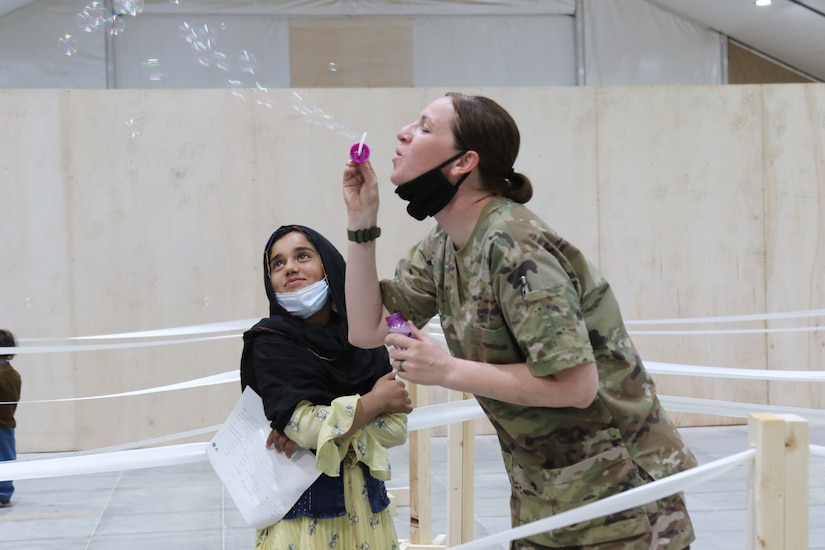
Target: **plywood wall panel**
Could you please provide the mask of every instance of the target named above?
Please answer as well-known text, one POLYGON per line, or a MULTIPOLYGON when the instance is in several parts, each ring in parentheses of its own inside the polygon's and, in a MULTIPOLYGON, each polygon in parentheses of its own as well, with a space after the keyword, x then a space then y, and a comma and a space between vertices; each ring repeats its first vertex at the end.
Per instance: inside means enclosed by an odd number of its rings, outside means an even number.
MULTIPOLYGON (((602 88, 598 94, 598 155, 602 267, 617 293, 627 319, 656 319, 733 315, 764 309, 764 254, 761 163, 761 104, 759 87, 681 87, 651 88, 602 88)), ((663 362, 760 369, 766 369, 763 335, 726 336, 647 336, 635 338, 645 360, 663 362)), ((768 401, 765 385, 748 386, 709 380, 658 377, 662 394, 702 396, 730 400, 732 384, 744 400, 760 403, 768 401)))
POLYGON ((505 105, 518 124, 521 134, 521 149, 514 168, 531 178, 535 195, 526 205, 544 219, 548 224, 596 262, 599 248, 599 224, 597 166, 595 88, 546 87, 533 89, 526 95, 523 89, 483 89, 479 90, 505 105))
POLYGON ((290 43, 289 47, 291 87, 412 87, 413 81, 412 20, 380 18, 355 20, 292 19, 289 23, 290 43))
MULTIPOLYGON (((825 304, 825 181, 825 87, 805 85, 775 85, 764 87, 765 107, 765 155, 764 174, 766 185, 766 237, 767 241, 766 268, 767 272, 766 291, 768 311, 785 312, 823 308, 825 304)), ((822 318, 771 321, 768 326, 776 331, 803 330, 769 333, 767 351, 770 368, 780 370, 825 370, 825 323, 822 318), (807 331, 806 327, 819 327, 821 330, 807 331)), ((770 384, 771 403, 801 407, 825 408, 825 383, 793 383, 778 382, 770 384)))
MULTIPOLYGON (((67 143, 62 133, 68 95, 45 91, 0 91, 0 118, 2 125, 0 136, 0 198, 3 214, 0 223, 0 326, 12 331, 17 338, 46 338, 65 329, 72 322, 74 299, 71 290, 75 275, 66 244, 70 236, 71 209, 67 208, 66 196, 70 182, 65 173, 65 151, 75 144, 67 143)), ((53 404, 39 403, 18 408, 18 439, 32 443, 22 445, 22 449, 45 450, 77 448, 77 437, 75 407, 72 403, 53 404)), ((23 374, 22 399, 56 399, 70 394, 75 386, 76 358, 68 354, 43 354, 35 356, 17 356, 14 364, 23 374)))
MULTIPOLYGON (((0 219, 3 259, 0 322, 23 338, 55 338, 164 328, 263 317, 268 309, 262 286, 261 253, 269 233, 284 222, 311 225, 344 250, 346 217, 339 187, 349 147, 366 130, 381 188, 379 276, 391 277, 397 259, 432 226, 410 218, 388 179, 398 128, 416 119, 421 109, 447 89, 373 89, 0 91, 0 169, 4 214, 0 219)), ((823 86, 790 85, 781 87, 491 88, 461 90, 493 97, 512 113, 522 131, 522 149, 514 168, 532 178, 536 195, 528 205, 597 263, 613 285, 627 320, 705 317, 822 307, 822 190, 823 86)), ((98 447, 146 439, 217 424, 228 414, 241 388, 234 384, 120 399, 19 406, 20 452, 98 447)), ((118 351, 20 355, 14 363, 24 376, 24 400, 91 396, 170 384, 237 369, 242 341, 236 339, 118 351)), ((822 333, 640 336, 634 338, 645 360, 758 369, 820 369, 822 364, 822 333)), ((803 407, 822 405, 820 385, 789 386, 759 382, 656 377, 661 393, 750 402, 779 402, 803 407)), ((703 329, 730 325, 687 325, 630 327, 634 329, 703 329)), ((680 423, 720 423, 729 419, 678 415, 680 423)))

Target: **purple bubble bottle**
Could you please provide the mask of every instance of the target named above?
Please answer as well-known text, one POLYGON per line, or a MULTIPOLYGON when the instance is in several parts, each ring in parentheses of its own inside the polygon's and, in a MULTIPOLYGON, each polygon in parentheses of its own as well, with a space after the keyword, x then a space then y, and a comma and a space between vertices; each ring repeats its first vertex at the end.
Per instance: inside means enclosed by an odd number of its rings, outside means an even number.
POLYGON ((402 334, 412 338, 413 336, 412 332, 402 312, 396 312, 386 317, 386 321, 388 326, 388 332, 402 334))

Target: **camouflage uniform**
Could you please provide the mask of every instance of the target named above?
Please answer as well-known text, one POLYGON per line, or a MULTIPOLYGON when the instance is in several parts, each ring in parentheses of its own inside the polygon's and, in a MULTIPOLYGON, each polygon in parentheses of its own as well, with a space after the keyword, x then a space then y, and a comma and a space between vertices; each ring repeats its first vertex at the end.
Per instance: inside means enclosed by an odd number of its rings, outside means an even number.
MULTIPOLYGON (((619 307, 607 282, 576 248, 552 231, 530 210, 505 198, 494 197, 485 208, 467 245, 456 252, 448 235, 438 226, 398 264, 394 280, 381 281, 384 304, 389 311, 400 311, 420 327, 438 313, 451 354, 470 360, 501 364, 526 362, 534 376, 547 376, 582 363, 597 362, 600 382, 597 398, 588 409, 527 407, 478 396, 478 401, 496 429, 512 490, 510 502, 514 527, 556 514, 695 466, 695 458, 658 401, 653 380, 647 374, 621 319, 619 307)), ((512 549, 568 548, 631 549, 685 549, 695 537, 681 493, 634 509, 512 542, 512 549)))

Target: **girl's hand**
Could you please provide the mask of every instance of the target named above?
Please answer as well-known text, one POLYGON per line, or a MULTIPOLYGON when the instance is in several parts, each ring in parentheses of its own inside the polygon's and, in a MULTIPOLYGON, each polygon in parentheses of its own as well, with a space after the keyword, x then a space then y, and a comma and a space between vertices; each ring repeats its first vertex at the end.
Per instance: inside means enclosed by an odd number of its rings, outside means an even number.
POLYGON ((370 392, 377 403, 380 403, 382 414, 387 413, 408 413, 412 412, 412 403, 405 385, 403 381, 397 380, 396 371, 391 371, 377 380, 370 392))
POLYGON ((266 441, 266 448, 270 448, 274 445, 276 451, 285 453, 287 458, 291 458, 294 450, 297 445, 296 443, 283 434, 274 429, 273 428, 266 441))

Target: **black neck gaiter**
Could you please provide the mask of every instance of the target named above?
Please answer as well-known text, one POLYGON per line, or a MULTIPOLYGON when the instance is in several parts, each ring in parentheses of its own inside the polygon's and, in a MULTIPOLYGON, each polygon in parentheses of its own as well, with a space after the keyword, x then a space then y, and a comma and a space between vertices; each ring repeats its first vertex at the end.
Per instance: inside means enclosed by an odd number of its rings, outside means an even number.
POLYGON ((398 186, 395 191, 401 198, 409 202, 407 212, 413 217, 420 221, 429 216, 433 216, 444 208, 451 200, 456 193, 459 187, 469 174, 469 172, 463 175, 456 184, 452 185, 442 172, 443 168, 464 154, 467 151, 462 151, 435 168, 424 173, 410 181, 398 186))

